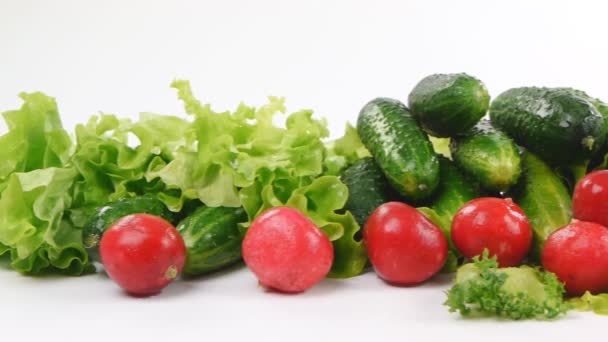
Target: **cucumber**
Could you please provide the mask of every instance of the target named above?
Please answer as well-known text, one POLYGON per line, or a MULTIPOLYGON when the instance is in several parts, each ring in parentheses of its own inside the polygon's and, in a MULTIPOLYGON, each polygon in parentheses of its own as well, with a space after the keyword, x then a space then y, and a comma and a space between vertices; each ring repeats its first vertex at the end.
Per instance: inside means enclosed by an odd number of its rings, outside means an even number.
MULTIPOLYGON (((587 168, 586 168, 583 173, 583 169, 578 175, 574 175, 574 183, 587 173, 587 171, 590 171, 596 168, 606 168, 606 155, 608 152, 608 135, 602 147, 596 155, 591 161, 587 168)), ((605 125, 608 126, 608 104, 597 98, 589 96, 586 92, 579 90, 571 88, 558 88, 570 91, 576 95, 584 98, 593 104, 598 111, 604 118, 605 125)), ((608 127, 607 129, 607 135, 608 133, 608 127)))
POLYGON ((520 184, 516 187, 513 198, 526 214, 533 230, 533 243, 530 256, 533 261, 539 262, 544 244, 548 236, 556 230, 568 224, 572 217, 572 204, 570 195, 567 188, 558 175, 544 162, 540 158, 529 152, 524 152, 522 159, 524 172, 520 184))
POLYGON ((101 207, 97 208, 84 225, 82 233, 84 246, 85 246, 94 260, 98 260, 98 253, 99 243, 103 234, 114 222, 123 217, 132 214, 141 213, 145 213, 161 217, 168 221, 173 223, 175 215, 154 195, 143 195, 134 197, 124 198, 107 204, 101 207))
POLYGON ((413 89, 409 95, 408 100, 409 107, 414 115, 420 122, 423 128, 430 134, 437 137, 452 137, 468 131, 485 115, 489 107, 490 97, 486 87, 480 80, 464 73, 457 74, 436 74, 428 76, 420 81, 413 89))
POLYGON ((215 207, 207 207, 203 206, 196 210, 177 225, 177 229, 183 238, 186 246, 187 256, 183 271, 184 275, 199 275, 215 271, 241 260, 241 243, 243 237, 238 228, 238 224, 247 221, 247 216, 243 208, 215 207))
POLYGON ((387 98, 377 98, 366 104, 359 114, 357 126, 361 140, 370 152, 393 187, 401 194, 411 200, 417 200, 429 197, 433 193, 439 182, 439 163, 429 139, 419 126, 409 110, 399 101, 387 98))
POLYGON ((440 156, 440 182, 435 194, 429 206, 432 211, 424 210, 420 210, 430 219, 441 228, 449 243, 449 260, 443 270, 445 272, 452 272, 456 271, 460 254, 453 244, 451 237, 451 227, 453 218, 459 209, 468 202, 480 196, 479 188, 476 183, 467 178, 449 159, 440 156))
POLYGON ((590 159, 603 147, 608 130, 603 117, 589 101, 569 90, 556 88, 523 87, 505 91, 492 102, 490 110, 490 117, 493 125, 513 138, 516 143, 523 146, 550 164, 559 165, 575 164, 590 159))
POLYGON ((471 177, 475 179, 486 189, 495 192, 505 192, 518 182, 521 172, 521 160, 519 148, 515 144, 507 135, 494 129, 488 120, 482 120, 462 137, 452 138, 450 145, 452 157, 458 167, 471 177))
MULTIPOLYGON (((480 192, 478 186, 461 172, 452 161, 444 157, 440 157, 440 183, 430 206, 437 214, 448 219, 450 223, 457 211, 468 202, 480 196, 480 192)), ((448 235, 451 242, 450 234, 448 235)))
POLYGON ((570 88, 555 88, 557 89, 561 89, 569 91, 576 95, 582 97, 592 103, 598 111, 604 118, 608 117, 608 103, 606 103, 601 100, 600 99, 589 96, 586 92, 576 89, 570 88))
POLYGON ((366 157, 356 161, 342 172, 341 178, 342 182, 348 187, 349 193, 348 199, 343 209, 350 211, 361 228, 363 227, 372 211, 382 204, 391 201, 395 196, 386 178, 377 164, 371 157, 366 157))

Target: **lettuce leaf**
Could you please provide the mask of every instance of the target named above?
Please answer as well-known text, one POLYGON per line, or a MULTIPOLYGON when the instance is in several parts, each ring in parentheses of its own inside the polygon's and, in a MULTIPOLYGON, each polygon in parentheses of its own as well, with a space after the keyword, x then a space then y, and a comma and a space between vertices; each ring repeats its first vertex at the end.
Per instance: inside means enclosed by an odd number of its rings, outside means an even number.
POLYGON ((82 246, 80 229, 75 228, 64 212, 72 205, 71 189, 77 176, 76 170, 67 166, 72 148, 71 138, 62 126, 55 100, 41 93, 23 93, 19 96, 25 101, 19 110, 7 111, 2 114, 9 129, 8 133, 0 137, 0 182, 0 254, 9 253, 12 267, 21 273, 34 274, 50 271, 55 271, 70 275, 78 275, 93 270, 87 254, 82 246))
POLYGON ((18 95, 25 101, 19 110, 7 111, 2 114, 10 132, 0 137, 0 186, 0 192, 5 188, 10 175, 15 172, 25 172, 48 167, 61 167, 67 162, 72 144, 71 140, 67 132, 63 129, 55 100, 41 93, 22 93, 18 95))
POLYGON ((326 147, 327 151, 324 163, 325 171, 325 175, 340 175, 342 171, 359 159, 371 156, 370 152, 366 148, 361 141, 357 131, 350 123, 347 122, 344 135, 340 138, 326 143, 326 147))
POLYGON ((10 252, 11 266, 20 272, 34 274, 52 270, 71 275, 79 275, 93 270, 81 240, 81 231, 72 226, 63 213, 71 206, 71 196, 67 190, 71 187, 77 174, 73 168, 46 168, 23 173, 13 173, 10 177, 6 188, 0 198, 0 243, 3 247, 0 253, 10 252))
POLYGON ((429 140, 431 141, 433 148, 436 153, 440 154, 449 159, 452 160, 450 145, 451 139, 449 138, 439 138, 431 136, 429 136, 429 140))
POLYGON ((594 295, 587 291, 580 297, 571 298, 569 301, 577 311, 591 311, 597 314, 604 315, 608 315, 608 294, 605 293, 594 295))
POLYGON ((527 266, 499 268, 495 257, 489 259, 487 249, 481 258, 475 257, 474 262, 461 266, 457 272, 454 286, 447 293, 447 299, 444 304, 449 307, 450 312, 459 312, 464 316, 495 316, 517 320, 522 319, 552 319, 567 312, 572 307, 563 298, 565 291, 564 286, 553 273, 540 271, 539 269, 527 266))

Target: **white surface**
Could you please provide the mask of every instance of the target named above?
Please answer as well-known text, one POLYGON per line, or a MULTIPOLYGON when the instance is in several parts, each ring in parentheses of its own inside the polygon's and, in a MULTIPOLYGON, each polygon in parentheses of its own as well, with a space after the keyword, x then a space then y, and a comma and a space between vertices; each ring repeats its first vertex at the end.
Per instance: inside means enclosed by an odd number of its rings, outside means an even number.
MULTIPOLYGON (((240 100, 261 105, 267 95, 286 96, 289 109, 311 108, 328 117, 334 135, 341 133, 345 120, 353 120, 361 106, 376 95, 404 99, 417 81, 429 73, 465 71, 484 80, 493 96, 510 87, 524 85, 569 86, 581 88, 598 97, 608 98, 606 26, 606 4, 602 1, 300 1, 46 1, 0 0, 0 111, 20 106, 17 92, 40 90, 57 97, 67 128, 99 111, 134 117, 138 112, 183 113, 182 108, 168 84, 175 78, 189 78, 199 98, 213 103, 219 109, 234 108, 240 100)), ((573 338, 588 335, 603 336, 606 317, 574 313, 557 322, 497 322, 493 320, 465 321, 447 313, 442 303, 447 282, 414 288, 387 287, 372 274, 344 281, 327 280, 304 295, 288 296, 264 293, 246 270, 171 285, 162 295, 144 300, 125 297, 103 274, 73 279, 31 279, 0 269, 0 319, 2 339, 13 335, 23 340, 95 340, 121 338, 179 341, 180 336, 199 341, 241 339, 345 341, 366 340, 430 341, 435 339, 508 341, 534 339, 573 338)))

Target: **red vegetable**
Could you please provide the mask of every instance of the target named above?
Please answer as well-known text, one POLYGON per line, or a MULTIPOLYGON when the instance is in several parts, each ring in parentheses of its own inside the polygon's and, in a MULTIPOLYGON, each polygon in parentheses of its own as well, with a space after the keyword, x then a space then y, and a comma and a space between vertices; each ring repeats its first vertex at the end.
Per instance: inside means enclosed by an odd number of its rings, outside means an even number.
POLYGON ((158 293, 175 279, 181 273, 186 257, 186 250, 184 242, 177 230, 170 223, 159 217, 147 214, 132 214, 124 217, 115 222, 104 234, 100 243, 100 257, 105 269, 108 274, 121 288, 134 295, 144 296, 158 293))
POLYGON ((590 173, 581 179, 576 185, 573 196, 573 217, 579 220, 594 222, 608 227, 608 170, 602 170, 590 173))
POLYGON ((428 279, 439 271, 443 266, 447 258, 447 252, 448 246, 446 238, 437 226, 413 207, 397 202, 388 202, 375 209, 368 219, 363 232, 364 240, 370 260, 377 274, 386 281, 398 285, 415 285, 428 279))
POLYGON ((586 290, 594 294, 608 290, 608 228, 593 222, 575 221, 554 232, 549 236, 545 243, 542 256, 542 264, 545 269, 556 274, 560 281, 564 282, 567 292, 571 295, 582 295, 586 290))
POLYGON ((256 218, 248 229, 242 244, 242 249, 244 261, 263 286, 287 293, 295 293, 304 291, 316 284, 328 274, 333 262, 333 246, 331 242, 319 228, 298 210, 286 207, 275 207, 264 212, 256 218))
POLYGON ((455 216, 452 223, 451 236, 455 246, 467 259, 482 254, 484 249, 488 249, 490 256, 496 255, 498 263, 501 267, 515 266, 521 263, 530 250, 532 239, 532 233, 529 222, 522 209, 509 199, 487 197, 472 200, 462 207, 455 216))

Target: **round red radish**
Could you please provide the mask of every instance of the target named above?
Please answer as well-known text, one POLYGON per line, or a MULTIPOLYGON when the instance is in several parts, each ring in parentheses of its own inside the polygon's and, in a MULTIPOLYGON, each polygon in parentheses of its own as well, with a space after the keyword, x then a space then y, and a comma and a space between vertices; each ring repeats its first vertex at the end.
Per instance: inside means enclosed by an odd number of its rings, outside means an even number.
POLYGON ((133 295, 144 296, 158 293, 175 279, 182 271, 186 257, 186 248, 182 238, 174 226, 160 217, 147 214, 132 214, 124 217, 115 222, 104 234, 100 242, 100 254, 101 260, 108 275, 122 288, 133 295))
POLYGON ((565 283, 566 290, 571 295, 581 295, 586 291, 597 293, 608 290, 608 228, 595 223, 576 220, 551 234, 546 241, 543 249, 542 258, 543 267, 548 271, 555 273, 559 280, 565 283))
POLYGON ((333 245, 324 233, 311 221, 298 210, 287 207, 275 207, 264 212, 253 221, 248 229, 242 244, 243 259, 249 268, 256 276, 261 284, 269 288, 288 293, 295 293, 304 291, 316 284, 328 274, 333 262, 333 245))
POLYGON ((582 178, 576 185, 573 196, 573 217, 579 220, 594 222, 608 227, 608 170, 599 170, 591 173, 582 178))
POLYGON ((521 263, 528 253, 532 243, 532 232, 528 219, 520 207, 508 199, 485 197, 472 200, 466 204, 456 213, 452 223, 451 236, 455 246, 467 259, 481 254, 487 248, 490 256, 497 256, 497 262, 502 267, 516 266, 521 263))
POLYGON ((415 208, 399 202, 389 202, 380 206, 373 211, 365 225, 363 236, 369 258, 378 276, 390 283, 398 285, 415 285, 428 279, 438 272, 443 266, 447 258, 448 243, 444 235, 437 226, 415 208))

